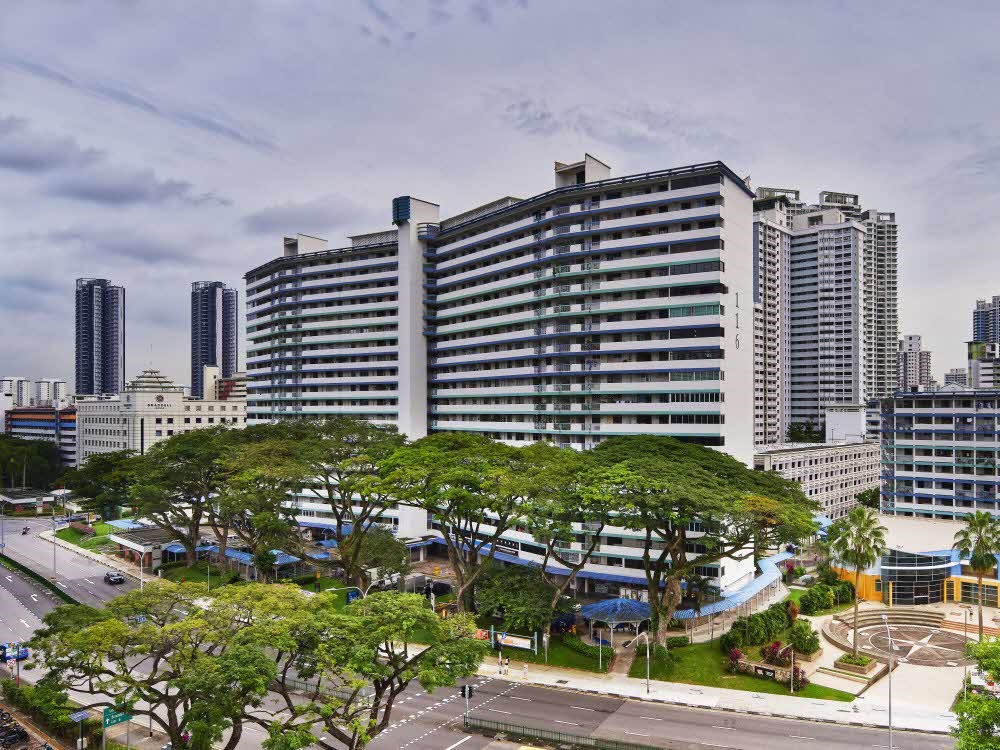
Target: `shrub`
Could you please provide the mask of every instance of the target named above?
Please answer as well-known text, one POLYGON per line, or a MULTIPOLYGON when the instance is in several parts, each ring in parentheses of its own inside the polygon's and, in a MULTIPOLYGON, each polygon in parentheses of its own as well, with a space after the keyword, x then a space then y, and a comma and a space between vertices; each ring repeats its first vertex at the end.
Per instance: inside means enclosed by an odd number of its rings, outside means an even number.
POLYGON ((93 527, 81 522, 70 522, 69 527, 85 535, 92 536, 97 533, 93 527))
POLYGON ((777 640, 761 648, 761 657, 767 663, 778 666, 789 666, 791 657, 788 651, 781 642, 777 640))
POLYGON ((745 645, 741 630, 735 629, 735 623, 734 627, 729 631, 721 636, 719 641, 721 650, 725 653, 729 653, 734 650, 736 650, 745 645))
POLYGON ((836 603, 836 598, 832 589, 824 583, 819 583, 814 586, 803 595, 800 600, 800 606, 802 614, 812 615, 824 610, 832 608, 836 603))
POLYGON ((799 565, 794 568, 793 575, 795 578, 799 578, 804 575, 806 571, 804 567, 799 565))
POLYGON ((580 637, 574 634, 563 634, 562 641, 565 646, 578 653, 596 660, 598 659, 598 648, 602 648, 602 657, 604 664, 609 664, 614 654, 613 649, 609 646, 598 646, 594 644, 585 643, 580 637))
POLYGON ((819 634, 805 621, 798 621, 792 628, 789 639, 794 649, 799 652, 807 655, 812 654, 819 650, 820 646, 819 634))
POLYGON ((799 607, 794 600, 788 599, 785 604, 787 620, 789 624, 794 626, 795 623, 799 614, 799 607))
POLYGON ((683 647, 689 645, 690 642, 688 636, 676 636, 665 639, 664 645, 668 649, 674 649, 683 647))
POLYGON ((737 648, 733 648, 727 651, 729 662, 728 668, 730 672, 734 673, 738 671, 739 663, 744 657, 744 653, 737 648))
POLYGON ((758 644, 764 642, 768 637, 768 624, 766 619, 762 613, 755 613, 746 618, 747 622, 746 626, 745 639, 748 645, 758 644))
POLYGON ((856 656, 852 654, 844 654, 836 660, 839 662, 859 666, 867 666, 872 660, 870 657, 859 654, 856 656))
POLYGON ((809 684, 809 682, 803 669, 799 667, 794 667, 794 674, 789 674, 788 679, 784 684, 788 685, 789 687, 797 690, 809 684), (793 679, 794 681, 794 685, 792 685, 793 679))

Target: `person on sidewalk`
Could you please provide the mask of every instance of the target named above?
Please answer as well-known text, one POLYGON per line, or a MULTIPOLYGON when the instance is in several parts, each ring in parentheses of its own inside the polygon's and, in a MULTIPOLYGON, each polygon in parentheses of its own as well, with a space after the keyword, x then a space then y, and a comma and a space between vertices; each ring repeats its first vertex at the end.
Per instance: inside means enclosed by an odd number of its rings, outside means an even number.
POLYGON ((523 663, 523 680, 527 682, 528 676, 528 666, 526 662, 524 665, 523 663))

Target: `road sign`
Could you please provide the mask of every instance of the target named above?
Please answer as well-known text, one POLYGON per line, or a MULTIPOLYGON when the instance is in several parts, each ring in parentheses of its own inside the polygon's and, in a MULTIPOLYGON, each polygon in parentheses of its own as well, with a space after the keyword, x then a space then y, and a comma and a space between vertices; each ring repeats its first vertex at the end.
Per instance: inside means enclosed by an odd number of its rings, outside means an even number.
POLYGON ((85 720, 89 718, 89 711, 83 710, 76 712, 69 715, 70 719, 75 722, 79 722, 85 720))
POLYGON ((105 708, 103 714, 103 727, 108 728, 129 720, 133 717, 126 713, 113 708, 105 708))

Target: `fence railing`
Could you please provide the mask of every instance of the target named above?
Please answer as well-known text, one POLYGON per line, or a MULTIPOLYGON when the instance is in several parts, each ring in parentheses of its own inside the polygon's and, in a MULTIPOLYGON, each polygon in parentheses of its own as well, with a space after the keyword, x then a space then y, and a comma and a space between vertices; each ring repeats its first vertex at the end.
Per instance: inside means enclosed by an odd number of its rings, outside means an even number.
POLYGON ((681 747, 681 745, 654 746, 610 739, 571 734, 553 730, 523 726, 466 715, 464 719, 464 728, 468 731, 475 731, 494 734, 503 733, 506 737, 527 740, 540 740, 557 743, 559 747, 578 748, 592 748, 596 750, 662 750, 681 747))

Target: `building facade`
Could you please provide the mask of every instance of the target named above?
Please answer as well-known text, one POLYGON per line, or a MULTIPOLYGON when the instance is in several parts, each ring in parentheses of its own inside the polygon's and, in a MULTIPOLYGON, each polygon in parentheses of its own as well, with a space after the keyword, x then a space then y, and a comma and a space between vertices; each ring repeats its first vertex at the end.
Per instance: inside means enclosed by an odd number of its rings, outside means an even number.
POLYGON ((905 335, 899 340, 898 357, 898 390, 914 390, 931 385, 931 352, 922 349, 922 338, 918 335, 905 335))
POLYGON ((968 378, 968 370, 965 368, 953 368, 945 373, 944 380, 944 385, 960 385, 962 386, 969 385, 968 378))
POLYGON ((246 426, 245 402, 235 399, 220 401, 185 398, 182 387, 177 385, 153 368, 144 371, 124 388, 122 393, 114 396, 79 398, 76 403, 78 444, 77 465, 81 464, 91 455, 129 449, 141 455, 152 445, 175 435, 198 429, 223 425, 234 429, 246 426))
POLYGON ((945 386, 935 391, 899 392, 880 401, 882 466, 881 473, 881 504, 883 512, 896 515, 951 519, 982 510, 999 516, 998 502, 1000 485, 997 463, 1000 446, 1000 391, 945 386))
POLYGON ((35 381, 33 395, 33 405, 38 406, 46 406, 67 405, 69 395, 66 380, 46 378, 35 381))
POLYGON ((755 470, 774 471, 799 484, 806 495, 820 505, 820 514, 832 519, 842 518, 857 504, 856 498, 859 493, 879 486, 880 445, 876 442, 853 442, 810 444, 782 444, 764 447, 755 454, 755 470))
POLYGON ((979 341, 967 342, 968 369, 967 374, 967 385, 972 388, 979 389, 991 389, 1000 386, 1000 343, 979 341))
POLYGON ((73 467, 77 465, 77 445, 76 412, 75 407, 61 407, 57 405, 48 407, 38 406, 13 407, 5 413, 5 429, 8 434, 24 439, 44 440, 58 445, 62 466, 73 467))
POLYGON ((393 201, 393 231, 351 237, 351 247, 333 250, 314 238, 286 239, 284 255, 247 273, 248 417, 252 423, 293 415, 350 414, 396 424, 411 437, 435 430, 479 432, 517 445, 544 440, 583 449, 612 434, 662 434, 720 448, 749 464, 753 456, 754 413, 747 385, 753 381, 754 299, 752 237, 752 194, 741 179, 720 161, 611 179, 609 166, 588 155, 582 162, 555 166, 555 188, 524 200, 508 197, 443 220, 438 205, 406 196, 393 201))
POLYGON ((77 395, 116 394, 123 387, 125 378, 125 287, 111 285, 107 279, 91 279, 81 278, 76 280, 76 304, 75 391, 77 395))
POLYGON ((32 393, 32 384, 29 378, 17 376, 8 376, 0 379, 0 392, 10 394, 13 406, 27 406, 31 405, 32 393))
POLYGON ((1000 343, 1000 296, 995 296, 990 300, 977 300, 972 316, 972 339, 979 342, 1000 343))
POLYGON ((784 438, 794 423, 822 432, 824 412, 832 407, 859 403, 895 390, 897 377, 898 303, 896 268, 898 261, 898 230, 894 213, 863 209, 858 195, 821 191, 817 203, 803 202, 797 189, 760 187, 756 190, 754 252, 758 292, 756 322, 757 364, 755 370, 755 436, 758 446, 784 438))
POLYGON ((228 288, 220 281, 199 281, 192 284, 191 299, 191 395, 199 399, 205 395, 203 372, 205 366, 219 367, 222 377, 231 377, 238 369, 238 294, 236 290, 228 288))
POLYGON ((219 368, 214 366, 205 366, 203 370, 204 398, 211 400, 229 400, 233 399, 245 401, 247 393, 246 388, 246 372, 236 372, 227 377, 222 377, 219 368))

